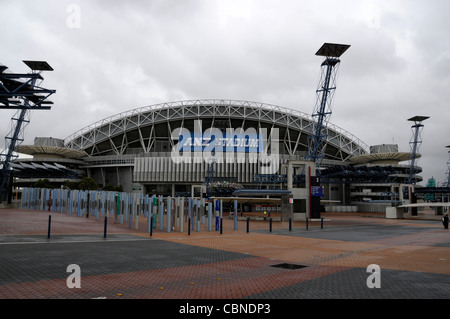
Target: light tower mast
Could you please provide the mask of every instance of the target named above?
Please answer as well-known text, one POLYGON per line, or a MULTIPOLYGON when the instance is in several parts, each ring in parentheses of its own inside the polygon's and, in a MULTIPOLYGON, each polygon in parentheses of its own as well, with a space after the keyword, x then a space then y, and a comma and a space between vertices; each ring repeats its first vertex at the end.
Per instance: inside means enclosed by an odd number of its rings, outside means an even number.
POLYGON ((424 116, 415 116, 407 120, 415 123, 411 126, 412 130, 412 136, 410 142, 411 153, 410 158, 410 162, 409 175, 407 183, 415 185, 417 180, 416 175, 416 168, 417 158, 420 157, 419 149, 422 142, 421 135, 424 126, 422 122, 430 117, 424 116))
POLYGON ((325 149, 327 136, 327 125, 332 112, 331 107, 332 98, 333 98, 336 87, 336 78, 340 61, 339 58, 351 45, 324 43, 321 48, 317 51, 316 56, 325 56, 325 59, 321 65, 321 75, 317 90, 316 91, 316 102, 313 114, 313 135, 308 138, 308 152, 304 159, 316 162, 317 174, 320 174, 320 166, 325 153, 325 149))
POLYGON ((211 195, 211 188, 214 181, 215 170, 214 165, 215 167, 215 160, 213 157, 210 161, 207 171, 207 174, 205 180, 206 188, 206 192, 208 199, 211 195))
POLYGON ((6 66, 0 64, 0 109, 16 109, 17 111, 12 119, 11 129, 5 140, 5 152, 0 153, 0 203, 6 198, 12 186, 12 172, 10 169, 10 164, 13 159, 17 157, 14 153, 15 148, 23 141, 24 129, 29 122, 29 110, 48 110, 53 102, 46 100, 49 96, 57 91, 51 90, 40 87, 38 83, 43 82, 42 71, 53 71, 53 69, 46 61, 22 61, 31 69, 31 73, 16 73, 8 72, 6 66))
MULTIPOLYGON (((443 187, 449 187, 450 189, 450 150, 448 151, 449 157, 447 161, 447 166, 446 179, 443 184, 443 187)), ((448 145, 445 147, 450 149, 450 145, 448 145)))

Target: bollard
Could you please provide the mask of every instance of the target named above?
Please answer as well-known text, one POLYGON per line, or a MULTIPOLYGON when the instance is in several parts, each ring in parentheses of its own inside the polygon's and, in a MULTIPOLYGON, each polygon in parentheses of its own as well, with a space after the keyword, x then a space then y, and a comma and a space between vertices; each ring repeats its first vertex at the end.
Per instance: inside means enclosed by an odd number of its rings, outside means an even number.
POLYGON ((147 216, 147 229, 149 233, 150 231, 150 230, 152 227, 152 215, 151 211, 150 211, 147 216))
POLYGON ((153 202, 153 209, 152 222, 152 226, 150 227, 156 228, 157 220, 157 218, 158 200, 155 195, 153 202))
POLYGON ((190 226, 191 212, 192 199, 191 196, 188 200, 188 235, 190 235, 190 230, 191 224, 190 226))
POLYGON ((201 201, 201 210, 202 220, 202 224, 205 224, 206 220, 205 211, 206 207, 204 206, 206 205, 205 202, 205 198, 202 198, 201 201))
POLYGON ((306 230, 308 230, 308 216, 306 219, 306 230))
POLYGON ((247 228, 247 233, 249 233, 249 220, 250 220, 248 216, 247 219, 247 226, 246 224, 247 228))
POLYGON ((272 232, 272 218, 270 218, 269 223, 270 226, 269 227, 270 232, 272 232))
POLYGON ((48 239, 50 238, 51 226, 51 215, 49 215, 48 226, 48 239))
POLYGON ((224 233, 223 232, 223 218, 220 218, 220 234, 224 233))
POLYGON ((164 204, 162 199, 160 196, 159 206, 159 210, 158 215, 159 213, 159 230, 162 231, 163 231, 164 223, 164 214, 163 216, 164 204))
POLYGON ((106 238, 107 234, 107 216, 105 216, 104 221, 104 238, 106 238))
POLYGON ((197 219, 197 207, 198 209, 197 203, 197 199, 193 198, 192 203, 192 208, 193 218, 194 216, 192 223, 192 230, 196 229, 195 228, 196 223, 197 219))
POLYGON ((215 230, 218 231, 219 229, 219 216, 220 204, 219 200, 215 200, 215 230))
POLYGON ((289 231, 292 231, 292 218, 289 218, 289 231))
POLYGON ((321 229, 323 229, 323 217, 321 217, 321 229))
POLYGON ((121 198, 120 193, 118 193, 117 196, 117 213, 115 214, 120 215, 120 211, 121 203, 120 204, 121 198))
POLYGON ((170 196, 168 196, 167 201, 167 205, 166 222, 166 231, 169 232, 171 231, 172 207, 172 200, 170 196))
POLYGON ((179 204, 179 213, 180 211, 179 220, 179 230, 181 233, 184 232, 184 224, 185 218, 184 216, 185 202, 184 198, 182 198, 179 204))
POLYGON ((139 216, 136 212, 135 218, 135 222, 134 229, 138 230, 139 228, 139 216))
POLYGON ((152 228, 155 228, 156 230, 157 224, 157 215, 155 212, 152 216, 152 221, 153 219, 152 224, 152 228))
POLYGON ((153 223, 153 217, 154 219, 153 214, 150 219, 150 237, 152 237, 152 235, 153 227, 151 227, 153 223))
POLYGON ((48 207, 48 211, 50 211, 51 205, 51 195, 52 191, 50 188, 49 192, 48 207))
POLYGON ((128 216, 129 221, 128 223, 128 227, 130 230, 132 226, 131 225, 132 221, 131 212, 125 216, 128 216))
POLYGON ((212 231, 212 203, 208 203, 208 231, 212 231))
POLYGON ((237 216, 237 200, 234 200, 234 230, 237 230, 238 229, 237 216))

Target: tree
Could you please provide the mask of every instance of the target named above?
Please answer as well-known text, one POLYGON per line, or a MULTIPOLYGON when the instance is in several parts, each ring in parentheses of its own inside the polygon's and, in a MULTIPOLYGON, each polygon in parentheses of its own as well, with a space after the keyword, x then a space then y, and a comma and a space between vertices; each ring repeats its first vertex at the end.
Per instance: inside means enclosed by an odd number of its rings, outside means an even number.
POLYGON ((122 192, 122 185, 115 186, 111 184, 107 184, 101 189, 104 191, 111 191, 122 192))
POLYGON ((51 184, 47 178, 43 179, 39 179, 33 186, 33 187, 38 188, 53 188, 52 184, 51 184))
POLYGON ((64 183, 64 188, 72 190, 78 189, 79 185, 79 182, 74 182, 67 180, 64 183))
POLYGON ((95 181, 95 180, 90 177, 83 177, 78 186, 78 189, 83 190, 98 190, 99 188, 98 184, 95 181))

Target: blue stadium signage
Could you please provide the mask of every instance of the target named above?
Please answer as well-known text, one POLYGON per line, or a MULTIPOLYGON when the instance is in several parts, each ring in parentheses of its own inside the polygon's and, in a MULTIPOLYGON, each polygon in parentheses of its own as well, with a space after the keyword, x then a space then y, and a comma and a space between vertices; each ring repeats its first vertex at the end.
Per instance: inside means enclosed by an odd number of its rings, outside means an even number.
POLYGON ((202 134, 196 133, 180 134, 179 137, 178 150, 181 151, 202 152, 206 151, 227 152, 234 152, 238 153, 242 152, 249 153, 258 153, 263 151, 263 140, 258 133, 236 132, 231 132, 231 134, 227 134, 228 132, 223 133, 219 131, 217 132, 206 132, 202 134))

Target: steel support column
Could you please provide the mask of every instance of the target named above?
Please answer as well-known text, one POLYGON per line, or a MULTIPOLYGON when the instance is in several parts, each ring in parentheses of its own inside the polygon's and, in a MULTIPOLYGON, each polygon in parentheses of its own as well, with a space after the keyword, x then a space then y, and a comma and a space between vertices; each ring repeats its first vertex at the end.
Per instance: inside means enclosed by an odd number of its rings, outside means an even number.
POLYGON ((429 118, 424 116, 416 116, 407 120, 415 123, 411 127, 413 132, 412 137, 410 141, 410 146, 411 150, 410 161, 409 175, 407 183, 415 185, 417 180, 416 175, 416 166, 417 162, 416 161, 420 155, 419 148, 422 142, 421 136, 421 132, 424 126, 421 122, 429 118))
POLYGON ((309 136, 308 141, 308 151, 305 160, 314 161, 316 164, 317 174, 320 175, 320 166, 324 157, 328 134, 328 125, 329 119, 332 113, 331 107, 331 103, 336 87, 336 78, 340 61, 339 57, 351 46, 347 45, 325 43, 315 55, 321 56, 325 56, 325 60, 321 65, 321 75, 318 87, 316 91, 316 104, 313 113, 313 125, 312 136, 309 136))
POLYGON ((22 61, 33 71, 27 74, 3 72, 8 68, 4 66, 0 68, 0 109, 16 109, 18 110, 12 120, 12 128, 9 135, 5 139, 5 147, 6 153, 0 154, 0 162, 1 166, 0 175, 0 203, 4 200, 8 198, 8 194, 12 189, 12 172, 10 165, 16 155, 14 155, 15 148, 23 141, 23 137, 20 136, 24 131, 25 124, 30 123, 27 119, 27 113, 31 110, 42 109, 51 109, 45 104, 53 104, 46 99, 56 91, 50 90, 37 86, 37 80, 43 80, 41 75, 42 71, 52 71, 51 65, 44 61, 22 61))

